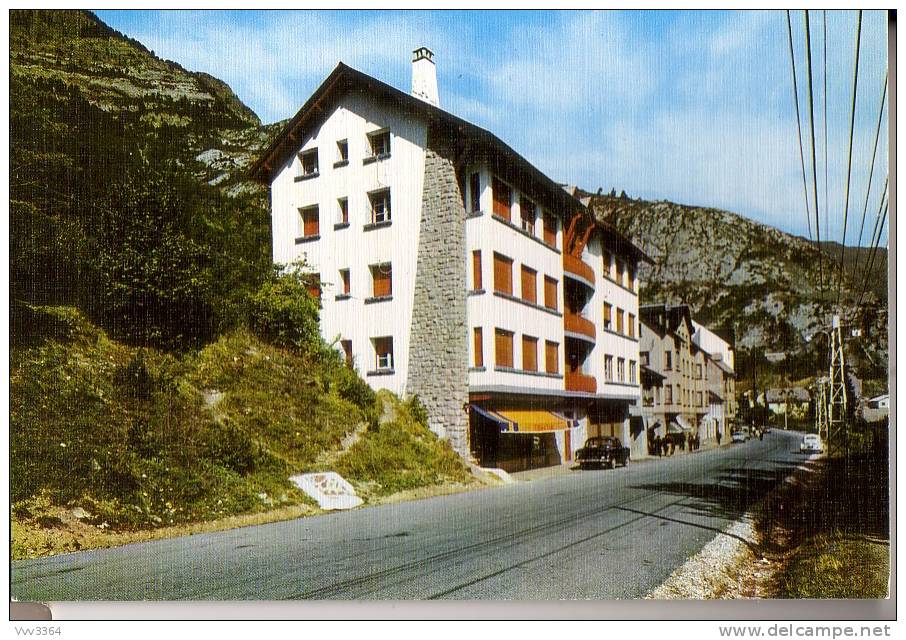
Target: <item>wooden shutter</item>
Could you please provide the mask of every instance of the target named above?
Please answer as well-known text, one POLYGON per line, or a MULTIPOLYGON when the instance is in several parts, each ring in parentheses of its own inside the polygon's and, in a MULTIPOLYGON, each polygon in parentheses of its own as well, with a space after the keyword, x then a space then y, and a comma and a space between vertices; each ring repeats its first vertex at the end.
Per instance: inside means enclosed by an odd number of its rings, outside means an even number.
POLYGON ((496 291, 510 295, 512 295, 512 268, 513 260, 496 253, 494 255, 494 287, 496 291))
POLYGON ((470 211, 474 213, 480 211, 480 173, 472 173, 470 177, 470 211))
POLYGON ((513 368, 513 333, 498 328, 495 332, 495 362, 496 366, 509 368, 513 368))
POLYGON ((545 276, 544 289, 544 303, 547 308, 555 310, 558 308, 557 301, 557 295, 558 283, 556 279, 545 276))
POLYGON ((302 214, 303 218, 303 237, 309 237, 319 235, 319 213, 317 207, 314 207, 303 210, 302 214))
POLYGON ((546 212, 543 216, 543 224, 544 228, 543 233, 543 239, 545 243, 552 247, 556 247, 557 225, 556 217, 546 212))
POLYGON ((481 250, 477 251, 473 251, 473 290, 480 290, 483 288, 482 277, 481 250))
POLYGON ((624 313, 622 309, 617 308, 616 313, 616 331, 619 333, 623 333, 624 327, 624 313))
POLYGON ((474 367, 484 367, 483 356, 483 332, 481 327, 476 327, 473 331, 473 340, 474 362, 474 367))
POLYGON ((624 285, 623 278, 623 264, 619 259, 615 259, 614 263, 615 265, 615 273, 614 277, 617 283, 621 285, 624 285))
POLYGON ((634 314, 628 314, 628 321, 627 332, 630 337, 635 337, 635 318, 634 314))
POLYGON ((522 368, 526 371, 537 371, 537 347, 538 339, 533 337, 523 336, 522 341, 522 368))
POLYGON ((321 296, 321 282, 320 273, 315 274, 310 274, 310 278, 306 287, 309 293, 314 297, 320 300, 321 296))
POLYGON ((373 297, 384 297, 392 295, 392 270, 390 264, 372 266, 373 282, 373 297))
POLYGON ((559 346, 556 342, 546 341, 545 346, 545 368, 547 373, 555 374, 559 373, 559 346))
POLYGON ((528 302, 535 303, 537 299, 536 290, 537 288, 536 271, 523 265, 521 268, 521 293, 522 299, 528 302))
POLYGON ((503 218, 509 222, 511 218, 511 188, 495 177, 492 182, 493 200, 493 213, 503 218))
POLYGON ((610 304, 604 303, 603 308, 603 321, 604 327, 609 329, 612 328, 612 307, 610 304))

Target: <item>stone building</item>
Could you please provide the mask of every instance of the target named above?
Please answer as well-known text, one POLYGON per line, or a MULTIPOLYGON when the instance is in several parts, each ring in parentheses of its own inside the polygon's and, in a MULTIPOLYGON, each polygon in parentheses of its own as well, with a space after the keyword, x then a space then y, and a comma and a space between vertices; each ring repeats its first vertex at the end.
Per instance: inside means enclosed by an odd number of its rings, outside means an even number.
POLYGON ((588 434, 615 433, 633 441, 628 408, 639 400, 638 262, 648 257, 613 229, 595 219, 581 201, 492 134, 440 108, 433 52, 421 47, 413 54, 412 93, 406 93, 340 63, 252 167, 253 176, 270 186, 274 261, 286 265, 302 258, 321 283, 321 331, 373 387, 419 397, 428 410, 430 428, 466 458, 512 470, 569 461, 588 434))

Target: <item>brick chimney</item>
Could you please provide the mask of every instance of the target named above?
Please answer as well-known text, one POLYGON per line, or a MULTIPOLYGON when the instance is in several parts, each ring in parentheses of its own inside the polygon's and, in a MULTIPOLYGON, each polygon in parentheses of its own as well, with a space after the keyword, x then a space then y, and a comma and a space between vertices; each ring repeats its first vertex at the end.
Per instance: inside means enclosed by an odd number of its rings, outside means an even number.
POLYGON ((434 106, 439 106, 438 89, 435 64, 433 60, 434 53, 426 47, 422 46, 413 51, 412 70, 412 95, 434 106))

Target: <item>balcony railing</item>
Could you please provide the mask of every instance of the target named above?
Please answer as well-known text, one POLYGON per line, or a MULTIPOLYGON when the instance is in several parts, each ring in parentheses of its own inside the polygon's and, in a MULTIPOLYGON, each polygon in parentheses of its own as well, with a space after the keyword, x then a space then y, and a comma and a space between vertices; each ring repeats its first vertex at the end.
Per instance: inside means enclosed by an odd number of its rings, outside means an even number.
POLYGON ((567 391, 583 392, 588 393, 595 393, 597 390, 596 379, 592 376, 587 375, 580 373, 571 373, 567 372, 565 375, 565 387, 567 391))
POLYGON ((587 338, 593 343, 596 338, 596 331, 594 323, 583 317, 577 314, 568 311, 564 313, 564 328, 566 332, 571 333, 578 334, 587 338))
POLYGON ((574 256, 567 254, 563 254, 563 262, 564 270, 567 275, 571 274, 578 277, 593 287, 595 281, 594 272, 591 266, 580 259, 574 256))

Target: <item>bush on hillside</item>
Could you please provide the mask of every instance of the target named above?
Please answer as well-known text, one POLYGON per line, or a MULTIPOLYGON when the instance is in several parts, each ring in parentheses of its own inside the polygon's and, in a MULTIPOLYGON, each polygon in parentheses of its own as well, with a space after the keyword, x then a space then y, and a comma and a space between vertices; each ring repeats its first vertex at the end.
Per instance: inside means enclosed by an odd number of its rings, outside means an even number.
POLYGON ((320 347, 319 320, 319 303, 309 292, 307 287, 312 276, 302 272, 303 264, 296 264, 284 271, 275 271, 271 278, 262 284, 259 289, 250 296, 248 313, 250 325, 260 337, 278 345, 288 347, 300 352, 309 352, 320 347))

